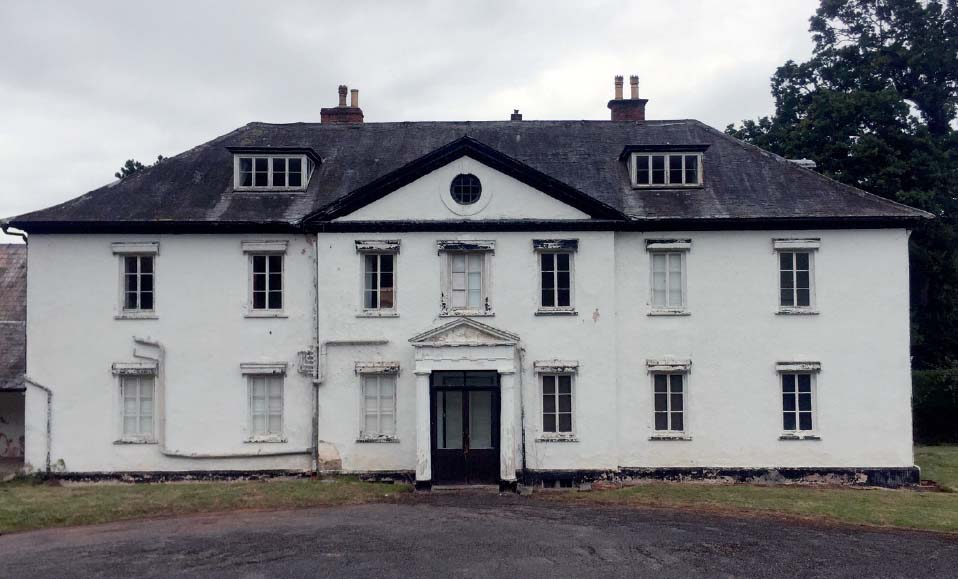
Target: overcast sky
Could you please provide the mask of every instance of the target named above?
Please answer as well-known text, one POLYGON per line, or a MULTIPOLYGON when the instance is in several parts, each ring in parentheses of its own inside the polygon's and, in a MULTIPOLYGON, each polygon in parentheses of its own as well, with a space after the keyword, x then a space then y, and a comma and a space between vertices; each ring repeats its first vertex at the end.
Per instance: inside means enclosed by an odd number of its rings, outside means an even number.
MULTIPOLYGON (((525 119, 608 119, 614 74, 639 74, 649 119, 696 118, 716 127, 773 112, 768 78, 786 59, 805 60, 812 50, 807 21, 817 7, 817 0, 665 0, 561 1, 309 2, 100 2, 0 0, 0 218, 57 204, 109 182, 127 157, 149 162, 159 154, 169 157, 252 121, 280 122, 319 121, 319 108, 336 105, 338 84, 360 89, 360 103, 367 122, 435 120, 506 120, 513 108, 520 108, 525 119)), ((17 240, 0 234, 0 243, 17 240)))

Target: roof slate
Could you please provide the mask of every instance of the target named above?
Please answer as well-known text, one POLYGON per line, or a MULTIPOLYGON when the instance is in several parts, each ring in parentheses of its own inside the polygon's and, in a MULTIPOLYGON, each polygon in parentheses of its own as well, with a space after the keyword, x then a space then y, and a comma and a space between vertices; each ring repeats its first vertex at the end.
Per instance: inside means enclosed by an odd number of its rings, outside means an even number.
POLYGON ((308 215, 446 145, 467 136, 612 207, 635 220, 865 218, 920 219, 931 215, 836 182, 694 120, 634 122, 578 121, 408 122, 322 125, 317 123, 272 124, 252 123, 124 179, 62 204, 15 218, 12 223, 27 230, 42 222, 104 222, 297 223, 308 215), (232 155, 227 147, 310 148, 322 158, 304 193, 233 192, 232 155), (704 187, 695 189, 637 190, 631 187, 626 160, 619 160, 624 147, 631 145, 708 145, 703 162, 704 187))
POLYGON ((0 390, 22 387, 22 377, 26 368, 26 297, 27 249, 26 245, 0 244, 0 390))

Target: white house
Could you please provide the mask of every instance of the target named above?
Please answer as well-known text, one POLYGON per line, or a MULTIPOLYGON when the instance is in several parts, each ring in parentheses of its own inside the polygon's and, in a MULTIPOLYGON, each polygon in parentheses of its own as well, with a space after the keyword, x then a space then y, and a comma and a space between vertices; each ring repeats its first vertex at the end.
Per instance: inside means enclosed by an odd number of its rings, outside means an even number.
POLYGON ((627 100, 618 76, 611 121, 527 121, 364 123, 356 92, 322 112, 322 123, 251 124, 64 204, 14 218, 5 224, 29 236, 26 461, 36 469, 86 475, 317 470, 414 479, 419 487, 448 482, 549 483, 629 476, 784 476, 832 475, 860 483, 895 485, 916 481, 910 412, 908 235, 927 214, 847 186, 691 120, 648 121, 635 76, 627 100))

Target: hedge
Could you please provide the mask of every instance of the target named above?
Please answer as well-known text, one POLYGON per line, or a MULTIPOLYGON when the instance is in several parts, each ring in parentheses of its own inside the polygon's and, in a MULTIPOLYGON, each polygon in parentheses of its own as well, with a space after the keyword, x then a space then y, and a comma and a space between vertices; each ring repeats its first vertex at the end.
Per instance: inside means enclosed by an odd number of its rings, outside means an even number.
POLYGON ((914 438, 917 443, 958 443, 958 369, 926 370, 913 372, 913 395, 912 399, 914 438))

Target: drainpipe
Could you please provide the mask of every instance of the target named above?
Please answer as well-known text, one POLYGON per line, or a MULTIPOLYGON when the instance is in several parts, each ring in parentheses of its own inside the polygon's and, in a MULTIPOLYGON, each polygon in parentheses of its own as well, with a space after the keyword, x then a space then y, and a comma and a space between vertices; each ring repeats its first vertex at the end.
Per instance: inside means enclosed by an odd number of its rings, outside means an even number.
POLYGON ((20 231, 11 231, 10 228, 9 222, 5 220, 0 220, 0 229, 7 235, 19 237, 23 239, 24 244, 28 243, 27 233, 20 231))
POLYGON ((25 383, 41 390, 46 393, 47 402, 46 433, 46 458, 45 471, 48 476, 51 470, 52 429, 52 401, 53 393, 51 389, 38 383, 28 376, 23 377, 25 383))
POLYGON ((319 242, 318 233, 313 236, 313 254, 314 258, 313 273, 312 317, 312 336, 311 347, 315 357, 315 361, 312 374, 311 387, 312 400, 311 443, 313 470, 313 478, 319 477, 318 425, 319 409, 319 351, 319 299, 318 290, 319 278, 318 274, 319 262, 319 242))
POLYGON ((160 419, 159 438, 159 449, 161 454, 168 457, 177 458, 210 459, 251 458, 300 455, 311 453, 310 449, 303 449, 261 452, 221 453, 188 453, 170 450, 166 446, 166 399, 164 359, 164 348, 158 341, 148 338, 142 338, 133 336, 134 343, 153 347, 158 350, 158 355, 154 357, 148 356, 134 350, 134 357, 149 360, 156 362, 158 375, 157 383, 161 392, 158 398, 162 405, 159 413, 160 419))
POLYGON ((524 368, 524 359, 525 351, 524 347, 520 346, 517 348, 519 367, 519 377, 518 384, 519 390, 520 412, 521 444, 521 459, 523 483, 525 484, 527 464, 526 463, 526 434, 525 419, 524 396, 523 378, 524 368))

